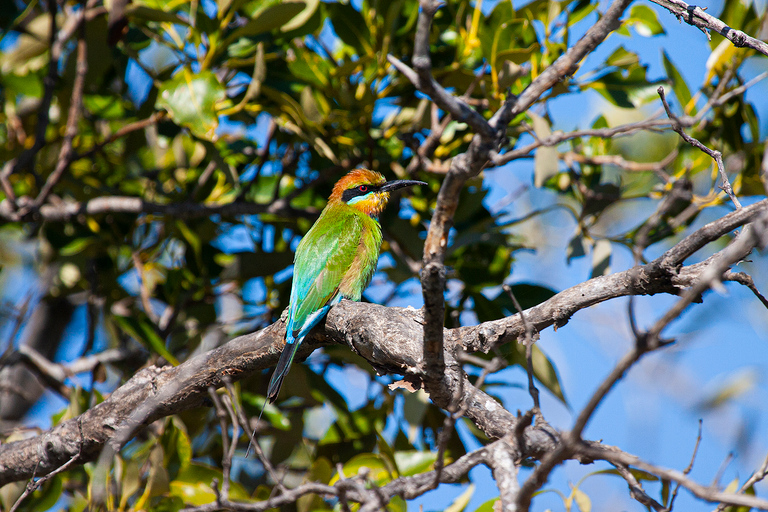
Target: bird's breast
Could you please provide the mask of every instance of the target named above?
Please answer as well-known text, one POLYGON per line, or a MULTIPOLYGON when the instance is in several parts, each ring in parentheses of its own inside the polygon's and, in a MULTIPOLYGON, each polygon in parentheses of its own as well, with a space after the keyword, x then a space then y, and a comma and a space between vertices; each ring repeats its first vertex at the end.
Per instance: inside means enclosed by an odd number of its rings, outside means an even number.
POLYGON ((363 220, 363 227, 357 247, 355 256, 340 285, 339 290, 345 297, 352 300, 359 301, 365 288, 368 286, 377 266, 382 239, 381 228, 376 220, 368 218, 363 220))

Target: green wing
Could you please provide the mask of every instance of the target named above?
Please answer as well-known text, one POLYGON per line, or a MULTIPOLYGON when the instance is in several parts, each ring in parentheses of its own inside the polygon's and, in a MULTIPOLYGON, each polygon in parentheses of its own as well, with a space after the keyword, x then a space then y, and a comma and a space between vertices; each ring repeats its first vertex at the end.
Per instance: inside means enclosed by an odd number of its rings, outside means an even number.
POLYGON ((312 315, 331 302, 337 294, 339 286, 346 272, 352 264, 356 256, 363 231, 363 221, 355 212, 334 209, 323 211, 320 217, 301 241, 296 252, 293 281, 290 302, 288 330, 293 333, 303 330, 308 320, 313 324, 320 319, 312 315))

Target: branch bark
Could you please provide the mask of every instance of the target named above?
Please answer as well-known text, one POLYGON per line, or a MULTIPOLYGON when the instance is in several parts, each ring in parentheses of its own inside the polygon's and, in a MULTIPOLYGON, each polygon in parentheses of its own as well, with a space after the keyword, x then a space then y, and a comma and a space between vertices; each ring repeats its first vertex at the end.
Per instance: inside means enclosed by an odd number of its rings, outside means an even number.
POLYGON ((706 13, 703 9, 697 6, 688 4, 682 0, 650 0, 668 10, 680 20, 685 22, 700 29, 711 39, 707 31, 711 30, 718 33, 732 42, 735 47, 748 47, 768 56, 768 44, 752 37, 739 30, 735 30, 727 25, 719 19, 706 13))
MULTIPOLYGON (((139 197, 121 196, 105 196, 82 202, 67 201, 56 204, 45 204, 31 211, 27 220, 55 222, 66 222, 82 216, 115 213, 166 215, 183 219, 190 219, 218 215, 230 216, 268 213, 296 217, 315 218, 319 212, 311 208, 304 210, 295 209, 282 200, 271 204, 260 204, 237 202, 219 205, 208 205, 197 203, 162 204, 145 201, 139 197)), ((18 215, 11 204, 6 199, 0 202, 0 217, 10 221, 19 221, 18 215)), ((18 199, 18 206, 22 207, 33 200, 25 196, 18 199)))
MULTIPOLYGON (((191 359, 177 367, 148 367, 139 372, 103 402, 76 418, 62 423, 41 435, 0 446, 0 485, 49 473, 75 457, 80 464, 93 460, 128 422, 127 439, 142 427, 158 419, 202 404, 209 387, 222 387, 225 378, 237 380, 274 365, 284 344, 284 324, 279 321, 261 331, 236 338, 219 348, 191 359), (151 402, 149 413, 137 420, 128 421, 145 402, 151 402), (174 390, 170 394, 162 388, 172 385, 174 390), (79 441, 82 426, 83 442, 79 441)), ((679 293, 685 286, 689 286, 716 261, 716 257, 685 267, 680 267, 682 261, 699 248, 768 211, 768 199, 733 212, 701 228, 654 261, 642 267, 633 280, 629 271, 596 278, 562 292, 539 305, 524 311, 526 322, 538 331, 551 325, 562 325, 578 310, 616 297, 634 294, 679 293)), ((305 357, 318 347, 335 343, 345 344, 364 358, 381 373, 403 374, 425 379, 422 311, 343 301, 331 310, 323 327, 299 349, 299 357, 305 357)), ((443 336, 451 341, 455 351, 445 351, 446 363, 453 371, 431 377, 436 384, 428 390, 435 405, 447 409, 457 396, 470 419, 490 437, 501 438, 515 431, 519 420, 494 399, 469 383, 457 358, 459 346, 469 351, 489 351, 495 344, 513 342, 526 333, 518 313, 510 317, 470 327, 444 329, 443 336)), ((559 445, 559 434, 546 425, 525 428, 519 455, 539 458, 559 445)))

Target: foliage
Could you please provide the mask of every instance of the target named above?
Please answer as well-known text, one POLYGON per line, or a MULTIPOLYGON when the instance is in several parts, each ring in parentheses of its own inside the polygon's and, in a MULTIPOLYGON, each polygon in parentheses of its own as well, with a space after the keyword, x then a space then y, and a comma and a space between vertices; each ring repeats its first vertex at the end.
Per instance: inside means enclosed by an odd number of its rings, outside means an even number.
MULTIPOLYGON (((146 364, 176 364, 234 335, 259 329, 276 321, 287 304, 294 248, 324 205, 333 182, 346 171, 362 164, 392 176, 417 178, 429 182, 382 216, 387 256, 368 298, 399 305, 412 288, 428 223, 449 159, 467 151, 474 131, 438 109, 386 60, 388 53, 407 62, 412 54, 419 7, 416 0, 344 2, 247 0, 197 1, 136 0, 126 2, 59 2, 51 35, 51 2, 12 3, 1 15, 0 75, 4 104, 0 127, 0 159, 6 163, 2 234, 3 278, 16 271, 10 255, 31 246, 32 257, 23 261, 37 278, 26 300, 18 290, 5 290, 5 300, 32 308, 43 297, 66 297, 87 318, 53 344, 70 345, 73 356, 126 346, 140 356, 110 362, 62 383, 70 409, 60 420, 87 409, 146 364), (50 39, 71 30, 52 62, 50 39), (81 113, 69 139, 70 107, 79 100, 81 113), (419 153, 430 137, 436 137, 428 154, 419 153), (70 29, 84 13, 84 30, 70 29), (34 205, 48 183, 52 192, 34 205)), ((518 251, 536 250, 543 240, 517 232, 522 224, 554 207, 565 210, 575 222, 567 260, 593 255, 593 276, 609 273, 612 250, 620 246, 635 247, 642 233, 648 244, 667 244, 687 228, 702 209, 726 203, 712 159, 671 133, 642 132, 622 138, 579 136, 530 152, 535 186, 548 191, 553 203, 524 218, 513 218, 489 199, 491 170, 472 180, 461 192, 448 251, 447 326, 495 320, 518 312, 511 295, 499 287, 507 282, 524 310, 542 302, 557 292, 543 284, 515 279, 513 272, 518 251), (640 199, 661 200, 682 177, 692 182, 692 196, 649 234, 642 229, 647 217, 608 237, 603 229, 627 203, 640 199), (639 173, 598 159, 604 154, 649 166, 639 173), (691 204, 696 210, 681 222, 670 222, 691 204)), ((434 468, 445 413, 421 395, 387 390, 391 377, 380 377, 368 363, 344 347, 329 347, 293 368, 279 404, 266 407, 259 441, 287 488, 309 480, 329 484, 365 469, 376 486, 434 468), (342 364, 346 378, 365 383, 357 394, 337 391, 342 364)), ((590 128, 603 131, 645 116, 660 84, 674 93, 677 114, 701 121, 687 126, 692 136, 730 156, 729 177, 738 196, 765 194, 759 174, 765 148, 755 108, 740 90, 719 104, 706 103, 742 85, 741 66, 755 51, 735 48, 713 33, 707 80, 695 91, 674 65, 682 56, 663 54, 664 77, 650 77, 645 63, 625 44, 557 86, 508 126, 506 150, 560 134, 550 102, 563 97, 579 102, 593 90, 610 105, 590 128)), ((502 0, 492 5, 462 0, 445 4, 436 14, 429 37, 433 76, 488 119, 511 95, 519 95, 597 19, 598 1, 536 0, 520 5, 502 0)), ((215 409, 199 408, 156 422, 119 454, 110 476, 110 507, 120 510, 174 510, 214 502, 216 483, 224 481, 226 445, 215 409)), ((87 509, 95 466, 87 465, 57 474, 22 503, 20 510, 87 509)), ((276 482, 258 459, 244 459, 247 432, 242 436, 231 474, 230 499, 263 500, 271 495, 276 482)), ((665 31, 654 9, 638 3, 625 14, 623 26, 612 38, 653 37, 665 31)), ((721 20, 752 34, 765 22, 753 3, 725 0, 721 20)), ((268 373, 235 384, 235 399, 249 418, 260 414, 268 373)), ((564 403, 568 395, 549 357, 535 346, 533 370, 538 383, 564 403)), ((451 436, 445 457, 453 461, 487 439, 464 418, 465 436, 451 436)), ((32 320, 20 309, 8 318, 9 353, 32 320)), ((330 510, 339 503, 306 495, 296 503, 297 510, 330 510)), ((500 351, 507 364, 525 368, 525 347, 509 344, 500 351)), ((577 485, 563 501, 587 510, 590 499, 577 485)), ((2 507, 8 509, 24 488, 14 483, 0 492, 2 507)), ((464 510, 471 493, 458 497, 453 510, 464 510)), ((406 510, 404 499, 390 501, 390 510, 406 510)), ((524 385, 518 374, 508 374, 510 385, 524 385)))

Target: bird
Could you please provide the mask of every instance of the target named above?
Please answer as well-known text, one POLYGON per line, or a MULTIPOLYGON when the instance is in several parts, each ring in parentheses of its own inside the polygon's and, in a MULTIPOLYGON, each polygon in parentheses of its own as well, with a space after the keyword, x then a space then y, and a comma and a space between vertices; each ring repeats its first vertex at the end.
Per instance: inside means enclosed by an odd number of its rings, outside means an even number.
POLYGON ((382 239, 382 233, 378 218, 388 203, 391 192, 406 187, 428 184, 422 181, 406 180, 387 181, 382 174, 365 168, 356 168, 335 183, 327 204, 314 224, 300 242, 295 253, 293 278, 288 311, 285 344, 268 386, 267 397, 271 404, 276 400, 297 350, 312 328, 323 319, 331 307, 344 299, 360 301, 364 289, 368 286, 377 266, 382 239))

